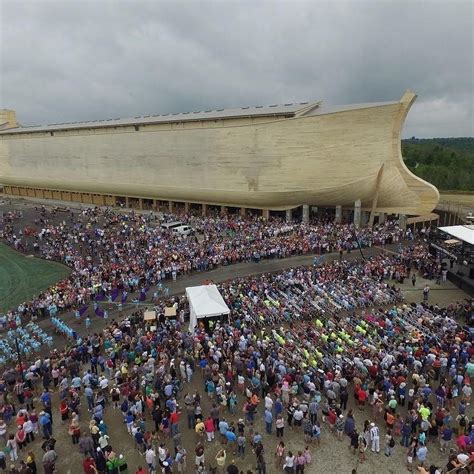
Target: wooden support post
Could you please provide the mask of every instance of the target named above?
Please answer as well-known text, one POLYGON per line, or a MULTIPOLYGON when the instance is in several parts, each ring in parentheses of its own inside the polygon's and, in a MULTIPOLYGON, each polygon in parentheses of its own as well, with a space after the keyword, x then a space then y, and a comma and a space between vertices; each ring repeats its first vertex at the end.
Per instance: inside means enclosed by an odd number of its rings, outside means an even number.
POLYGON ((381 180, 383 173, 384 164, 382 164, 378 172, 376 180, 374 195, 372 203, 371 210, 369 218, 368 226, 372 228, 374 221, 375 212, 377 205, 379 195, 380 187, 381 180))

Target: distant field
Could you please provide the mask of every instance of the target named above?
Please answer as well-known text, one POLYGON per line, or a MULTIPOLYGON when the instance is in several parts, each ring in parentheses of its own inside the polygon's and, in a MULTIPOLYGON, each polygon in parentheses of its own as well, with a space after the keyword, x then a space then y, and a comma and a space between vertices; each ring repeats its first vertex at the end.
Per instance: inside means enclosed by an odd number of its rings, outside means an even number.
POLYGON ((0 314, 18 306, 21 302, 27 301, 62 279, 69 275, 70 271, 67 267, 57 263, 26 256, 13 250, 4 244, 0 242, 0 314))
POLYGON ((461 194, 453 193, 446 193, 440 192, 440 201, 444 203, 445 202, 457 203, 465 206, 474 207, 474 194, 467 194, 459 193, 461 194))

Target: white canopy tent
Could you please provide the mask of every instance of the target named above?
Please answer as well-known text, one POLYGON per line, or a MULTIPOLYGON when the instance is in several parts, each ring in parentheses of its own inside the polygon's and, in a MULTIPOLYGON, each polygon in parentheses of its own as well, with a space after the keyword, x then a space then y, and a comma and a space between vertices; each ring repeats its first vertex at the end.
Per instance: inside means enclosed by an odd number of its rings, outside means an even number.
POLYGON ((202 285, 204 286, 188 287, 186 289, 186 294, 190 308, 190 317, 189 330, 192 332, 197 323, 198 319, 215 317, 229 314, 230 310, 223 299, 216 285, 202 285))
POLYGON ((474 245, 474 225, 454 225, 456 226, 439 227, 439 231, 440 230, 454 237, 471 245, 474 245))

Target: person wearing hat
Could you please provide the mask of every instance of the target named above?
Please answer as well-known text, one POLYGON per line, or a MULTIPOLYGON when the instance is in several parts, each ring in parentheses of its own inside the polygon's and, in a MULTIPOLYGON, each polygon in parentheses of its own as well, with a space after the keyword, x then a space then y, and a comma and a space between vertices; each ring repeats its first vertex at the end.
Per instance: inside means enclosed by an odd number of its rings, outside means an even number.
POLYGON ((97 447, 95 456, 95 460, 96 468, 99 473, 105 472, 107 467, 106 466, 106 459, 104 453, 100 448, 101 447, 97 447))
POLYGON ((123 454, 120 454, 118 458, 117 459, 116 465, 117 465, 119 473, 122 474, 128 474, 128 465, 126 460, 123 454))
POLYGON ((374 452, 379 453, 380 451, 380 434, 379 429, 375 424, 373 421, 370 425, 370 433, 371 447, 371 451, 374 452))

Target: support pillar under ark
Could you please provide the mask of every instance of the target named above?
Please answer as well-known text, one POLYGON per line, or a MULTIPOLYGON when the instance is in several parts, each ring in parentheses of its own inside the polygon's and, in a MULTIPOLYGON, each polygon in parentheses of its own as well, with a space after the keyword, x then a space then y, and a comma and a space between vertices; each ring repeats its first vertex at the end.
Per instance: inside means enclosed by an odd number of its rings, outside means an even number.
POLYGON ((358 228, 360 227, 361 223, 361 201, 360 199, 356 201, 355 200, 354 209, 354 225, 358 228))
POLYGON ((305 223, 309 223, 309 205, 303 205, 302 208, 302 222, 305 223))
POLYGON ((407 225, 407 216, 404 214, 399 214, 399 221, 398 223, 400 228, 402 229, 406 229, 407 225))

